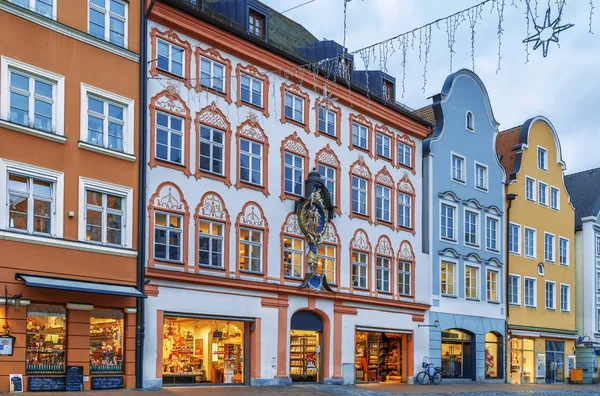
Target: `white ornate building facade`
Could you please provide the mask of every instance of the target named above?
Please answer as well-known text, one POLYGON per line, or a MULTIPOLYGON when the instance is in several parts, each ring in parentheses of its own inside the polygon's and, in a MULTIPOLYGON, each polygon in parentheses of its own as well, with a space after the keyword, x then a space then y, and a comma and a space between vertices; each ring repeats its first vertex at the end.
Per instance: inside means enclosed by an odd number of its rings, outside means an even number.
POLYGON ((283 17, 257 2, 248 1, 244 19, 248 24, 239 32, 227 31, 206 18, 199 8, 158 0, 149 11, 147 49, 150 55, 147 85, 146 177, 147 217, 145 332, 143 377, 145 387, 210 383, 260 385, 286 384, 295 381, 349 383, 390 379, 410 383, 429 347, 428 316, 431 283, 427 258, 421 252, 421 144, 429 129, 425 123, 397 105, 366 96, 341 84, 327 82, 335 101, 322 94, 325 78, 291 72, 287 79, 269 71, 288 69, 298 64, 272 48, 267 37, 271 24, 283 17), (336 215, 328 224, 323 244, 318 248, 319 269, 326 277, 334 292, 298 288, 307 269, 305 240, 298 226, 294 203, 304 194, 304 180, 312 169, 318 170, 332 195, 336 215), (386 363, 373 357, 386 354, 386 363))

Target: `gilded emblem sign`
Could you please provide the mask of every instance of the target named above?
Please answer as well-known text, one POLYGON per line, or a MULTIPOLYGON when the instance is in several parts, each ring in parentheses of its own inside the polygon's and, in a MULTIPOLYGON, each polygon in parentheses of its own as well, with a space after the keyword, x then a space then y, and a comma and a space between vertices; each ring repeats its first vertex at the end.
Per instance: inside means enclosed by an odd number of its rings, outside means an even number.
POLYGON ((324 205, 322 196, 321 195, 321 188, 317 187, 303 203, 299 206, 299 224, 302 231, 306 237, 309 244, 320 244, 322 241, 328 219, 328 212, 324 205))

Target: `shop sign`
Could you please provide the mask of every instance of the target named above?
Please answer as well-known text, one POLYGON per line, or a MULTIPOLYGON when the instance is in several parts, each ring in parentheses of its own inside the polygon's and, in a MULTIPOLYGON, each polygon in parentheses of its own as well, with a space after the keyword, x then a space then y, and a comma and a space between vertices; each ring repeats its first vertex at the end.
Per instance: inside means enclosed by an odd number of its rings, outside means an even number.
POLYGON ((10 387, 10 393, 22 393, 23 389, 22 374, 11 374, 9 375, 10 387))
POLYGON ((546 354, 544 353, 541 353, 537 354, 537 363, 536 378, 545 378, 546 374, 546 354))
POLYGON ((101 390, 120 389, 124 388, 124 381, 122 376, 109 377, 92 377, 91 388, 93 390, 101 390))
POLYGON ((14 336, 7 335, 4 335, 0 336, 0 356, 12 356, 14 351, 15 340, 14 336))

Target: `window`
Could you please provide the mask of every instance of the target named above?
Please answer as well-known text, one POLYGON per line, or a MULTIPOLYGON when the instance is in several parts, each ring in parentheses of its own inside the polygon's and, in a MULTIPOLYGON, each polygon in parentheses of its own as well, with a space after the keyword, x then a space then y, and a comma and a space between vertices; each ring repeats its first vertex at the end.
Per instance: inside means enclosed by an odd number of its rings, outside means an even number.
POLYGON ((265 17, 262 15, 250 9, 248 16, 248 32, 253 35, 257 36, 264 39, 265 27, 265 17))
POLYGON ((112 245, 123 245, 125 198, 121 196, 86 188, 85 192, 86 196, 86 214, 85 219, 86 223, 86 241, 112 245))
POLYGON ((524 297, 525 301, 524 302, 526 307, 536 307, 536 297, 537 293, 536 288, 536 279, 532 278, 525 278, 524 283, 525 281, 525 288, 524 297))
POLYGON ((508 231, 509 247, 509 252, 515 254, 520 254, 520 237, 521 239, 520 232, 521 226, 516 224, 510 223, 508 231))
POLYGON ((263 92, 263 81, 242 73, 240 77, 240 96, 242 101, 246 102, 258 107, 263 108, 262 90, 263 92))
POLYGON ((475 174, 476 188, 482 190, 487 190, 488 188, 487 174, 488 170, 487 166, 480 164, 476 163, 475 166, 475 174))
POLYGON ((368 150, 368 129, 366 126, 356 123, 352 123, 352 142, 353 146, 368 150))
POLYGON ((538 200, 539 204, 544 206, 548 206, 548 197, 547 184, 543 183, 544 182, 539 182, 538 191, 538 200))
POLYGON ((336 180, 335 181, 336 170, 333 168, 319 163, 318 167, 318 171, 321 176, 322 180, 330 195, 332 205, 335 206, 335 202, 336 180))
POLYGON ((30 233, 53 234, 53 223, 56 219, 55 211, 56 179, 50 179, 42 177, 30 176, 25 173, 14 173, 9 171, 8 176, 8 213, 9 221, 8 228, 13 230, 24 231, 30 233))
POLYGON ((30 304, 27 308, 26 337, 26 346, 27 362, 25 366, 26 374, 49 374, 64 373, 66 366, 66 347, 67 331, 66 310, 63 306, 53 305, 30 304))
POLYGON ((200 151, 199 166, 200 170, 220 175, 224 175, 224 132, 216 129, 201 125, 200 128, 200 151))
POLYGON ((478 219, 479 215, 475 213, 469 211, 465 211, 465 217, 464 232, 465 244, 474 245, 478 245, 478 223, 479 223, 478 219))
POLYGON ((569 285, 561 284, 560 287, 560 307, 562 312, 569 312, 570 310, 570 287, 569 285))
POLYGON ((354 251, 352 253, 352 286, 356 288, 367 288, 367 268, 368 254, 354 251))
POLYGON ((486 217, 486 249, 494 251, 498 251, 498 226, 499 222, 496 218, 486 217))
POLYGON ((469 266, 465 266, 465 295, 467 299, 478 299, 478 268, 469 266))
POLYGON ((398 295, 411 296, 411 262, 398 261, 398 295))
POLYGON ((198 261, 198 265, 211 267, 224 268, 224 262, 223 258, 224 250, 224 225, 220 223, 201 220, 199 221, 198 250, 199 248, 198 261))
POLYGON ((531 258, 536 258, 536 230, 526 227, 524 229, 524 256, 531 258))
POLYGON ((600 332, 600 308, 597 308, 596 311, 596 331, 599 332, 600 332))
POLYGON ((284 237, 283 252, 284 275, 287 277, 301 278, 303 274, 303 241, 300 239, 288 237, 284 237))
POLYGON ((119 104, 102 99, 98 97, 88 95, 87 100, 88 107, 87 116, 87 130, 88 128, 87 142, 91 144, 103 147, 120 152, 124 151, 124 134, 123 132, 125 124, 125 107, 119 104))
POLYGON ((498 272, 489 270, 487 272, 486 286, 487 296, 487 300, 493 302, 498 302, 498 272))
POLYGON ((547 281, 546 280, 545 287, 545 305, 546 309, 550 309, 553 310, 556 308, 555 303, 555 282, 547 281))
POLYGON ((544 267, 543 263, 538 263, 538 275, 543 276, 544 276, 544 267))
POLYGON ((183 59, 184 49, 166 41, 158 39, 157 42, 157 68, 164 70, 180 77, 184 77, 183 70, 183 59))
POLYGON ((535 179, 529 178, 531 177, 526 177, 526 199, 533 202, 536 202, 536 194, 535 179))
POLYGON ((14 123, 47 132, 55 132, 57 119, 56 98, 57 91, 56 82, 40 77, 34 76, 18 70, 13 69, 9 69, 9 78, 10 84, 8 102, 8 120, 14 123))
POLYGON ((469 131, 473 132, 474 130, 474 117, 472 112, 471 111, 467 111, 466 114, 466 129, 469 131))
POLYGON ((303 192, 304 178, 303 174, 304 172, 304 158, 297 155, 286 152, 284 152, 284 191, 287 193, 302 196, 303 192))
POLYGON ((127 47, 127 3, 120 0, 89 0, 89 22, 88 33, 96 37, 110 42, 116 45, 123 47, 127 47))
POLYGON ((359 214, 363 215, 367 215, 367 180, 361 178, 356 176, 352 176, 352 211, 359 214))
POLYGON ((161 212, 155 212, 154 235, 154 258, 158 260, 172 261, 175 262, 182 262, 182 230, 182 216, 178 215, 161 212))
POLYGON ((600 291, 600 271, 596 271, 596 290, 597 292, 600 291))
POLYGON ((262 144, 245 139, 240 139, 240 177, 241 181, 258 185, 262 185, 262 150, 263 148, 262 144))
POLYGON ((569 264, 569 240, 565 238, 561 237, 559 237, 559 261, 560 265, 568 266, 569 264))
POLYGON ((260 273, 262 268, 262 232, 245 228, 240 228, 239 254, 240 270, 255 272, 260 273))
POLYGON ((394 87, 393 83, 392 83, 388 81, 383 81, 382 88, 382 96, 385 101, 389 101, 393 100, 393 87, 394 87))
POLYGON ((464 157, 456 156, 458 155, 453 154, 451 158, 452 180, 462 182, 460 183, 465 183, 464 174, 464 164, 465 160, 464 157))
POLYGON ((398 163, 409 168, 412 168, 412 147, 406 144, 402 143, 398 143, 398 163))
POLYGON ((599 256, 600 256, 600 236, 596 236, 596 255, 599 256))
POLYGON ((286 118, 293 120, 299 123, 304 123, 304 99, 292 94, 288 92, 285 92, 285 103, 284 110, 286 118))
POLYGON ((125 361, 122 356, 125 349, 124 341, 125 337, 124 318, 125 314, 122 310, 100 309, 95 308, 91 311, 90 326, 90 365, 89 369, 91 374, 120 373, 124 372, 125 361))
POLYGON ((377 133, 376 138, 376 154, 381 157, 388 158, 386 159, 391 159, 391 141, 390 137, 380 133, 377 133))
POLYGON ((383 257, 377 257, 376 262, 377 260, 377 269, 376 267, 377 275, 377 291, 384 292, 390 292, 390 259, 383 257))
POLYGON ((550 204, 551 208, 556 210, 560 210, 560 191, 558 188, 552 187, 550 189, 550 204))
POLYGON ((547 161, 547 151, 545 148, 538 146, 538 151, 537 149, 538 155, 538 168, 542 170, 547 171, 548 162, 547 161))
POLYGON ((509 304, 514 305, 520 305, 520 276, 514 275, 509 275, 508 282, 509 304))
POLYGON ((455 270, 456 264, 451 262, 442 261, 441 266, 441 294, 444 295, 455 296, 455 270))
POLYGON ((178 164, 183 164, 183 138, 183 119, 163 112, 157 111, 156 114, 156 158, 178 164))
POLYGON ((377 184, 376 189, 376 211, 377 219, 381 221, 387 222, 391 222, 390 207, 391 189, 377 184))
POLYGON ((320 244, 318 248, 317 259, 318 266, 322 270, 326 277, 329 284, 336 284, 335 275, 336 249, 334 246, 324 244, 320 244))
POLYGON ((16 4, 22 7, 26 8, 35 12, 49 18, 55 18, 55 13, 53 10, 53 0, 9 0, 9 2, 16 4))
POLYGON ((555 261, 554 256, 554 252, 555 236, 551 234, 545 233, 544 236, 544 260, 549 262, 553 262, 555 261))
POLYGON ((455 208, 449 205, 441 204, 441 238, 455 241, 454 222, 455 208))
POLYGON ((412 228, 412 196, 404 193, 398 193, 398 226, 406 228, 412 228))
POLYGON ((336 113, 329 110, 323 107, 319 107, 318 112, 318 128, 319 132, 327 134, 331 136, 336 136, 337 134, 335 129, 336 119, 336 113))
POLYGON ((224 92, 224 80, 225 66, 219 63, 205 57, 200 57, 200 84, 205 87, 213 89, 219 92, 224 92))

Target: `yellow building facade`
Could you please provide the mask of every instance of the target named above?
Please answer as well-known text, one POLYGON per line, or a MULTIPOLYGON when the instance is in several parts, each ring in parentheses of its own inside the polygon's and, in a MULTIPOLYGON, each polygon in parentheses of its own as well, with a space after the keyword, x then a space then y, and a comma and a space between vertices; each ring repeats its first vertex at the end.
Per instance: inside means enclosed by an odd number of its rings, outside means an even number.
POLYGON ((564 184, 565 165, 562 159, 559 138, 551 122, 542 116, 527 120, 522 126, 499 133, 497 141, 497 152, 507 173, 506 193, 508 222, 506 236, 507 247, 506 273, 508 338, 507 345, 507 379, 512 383, 551 383, 568 381, 570 370, 575 367, 575 342, 576 338, 575 301, 574 210, 564 184))

